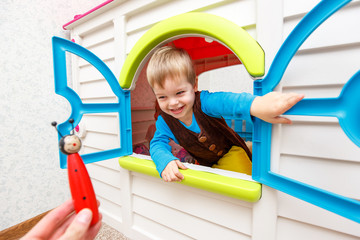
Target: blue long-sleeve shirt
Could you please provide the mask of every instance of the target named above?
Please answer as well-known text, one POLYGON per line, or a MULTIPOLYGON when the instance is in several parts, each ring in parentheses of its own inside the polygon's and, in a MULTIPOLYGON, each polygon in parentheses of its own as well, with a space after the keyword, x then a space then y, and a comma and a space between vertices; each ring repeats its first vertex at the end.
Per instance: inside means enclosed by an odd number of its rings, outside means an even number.
MULTIPOLYGON (((207 91, 202 91, 200 94, 201 108, 204 113, 212 117, 222 118, 220 117, 229 118, 240 118, 248 121, 252 121, 250 114, 250 108, 255 96, 249 93, 241 93, 219 92, 211 93, 207 91)), ((150 143, 150 153, 152 158, 156 165, 157 171, 161 174, 164 169, 170 161, 178 159, 171 152, 171 147, 168 143, 172 138, 178 145, 179 143, 162 117, 160 115, 156 122, 156 131, 153 138, 150 143)), ((193 113, 192 124, 189 126, 183 125, 188 129, 196 133, 200 133, 200 128, 193 113)))

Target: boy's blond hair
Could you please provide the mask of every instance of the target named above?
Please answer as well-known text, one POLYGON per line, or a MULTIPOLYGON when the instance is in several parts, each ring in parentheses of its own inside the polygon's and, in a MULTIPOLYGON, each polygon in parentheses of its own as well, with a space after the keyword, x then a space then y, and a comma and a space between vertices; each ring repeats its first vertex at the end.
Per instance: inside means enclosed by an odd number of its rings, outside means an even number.
POLYGON ((192 61, 188 53, 183 49, 177 48, 170 46, 166 46, 160 48, 155 51, 149 62, 147 69, 147 78, 150 85, 153 88, 156 84, 163 88, 164 82, 167 77, 176 78, 181 76, 185 76, 190 84, 195 85, 196 74, 193 66, 192 61))

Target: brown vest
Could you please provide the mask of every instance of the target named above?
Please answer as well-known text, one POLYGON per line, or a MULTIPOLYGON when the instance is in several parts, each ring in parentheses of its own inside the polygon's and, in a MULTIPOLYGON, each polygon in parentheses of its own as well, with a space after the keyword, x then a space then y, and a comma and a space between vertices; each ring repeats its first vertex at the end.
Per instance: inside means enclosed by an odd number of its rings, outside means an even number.
POLYGON ((206 115, 201 109, 200 92, 195 92, 195 100, 193 110, 196 120, 201 130, 199 134, 191 131, 181 124, 179 120, 161 111, 160 114, 163 118, 178 141, 180 145, 192 155, 201 165, 210 166, 214 164, 225 154, 229 151, 232 146, 238 146, 244 148, 251 161, 251 154, 244 141, 237 133, 228 126, 223 118, 217 118, 206 115))

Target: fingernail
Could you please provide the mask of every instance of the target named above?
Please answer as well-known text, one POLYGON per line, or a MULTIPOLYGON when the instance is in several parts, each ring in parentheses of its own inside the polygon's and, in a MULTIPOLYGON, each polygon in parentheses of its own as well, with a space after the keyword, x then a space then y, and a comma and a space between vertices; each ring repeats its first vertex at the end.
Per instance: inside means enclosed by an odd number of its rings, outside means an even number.
POLYGON ((78 213, 77 220, 82 223, 87 224, 91 221, 92 217, 92 213, 91 210, 87 209, 84 209, 82 210, 78 213))

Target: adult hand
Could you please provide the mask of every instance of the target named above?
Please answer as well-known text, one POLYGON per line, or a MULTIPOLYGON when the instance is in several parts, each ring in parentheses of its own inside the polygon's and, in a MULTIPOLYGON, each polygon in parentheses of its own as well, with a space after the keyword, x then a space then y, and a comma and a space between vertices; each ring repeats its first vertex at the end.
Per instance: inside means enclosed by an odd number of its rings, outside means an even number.
POLYGON ((280 116, 291 108, 297 103, 304 98, 304 94, 290 93, 271 92, 263 96, 256 97, 253 102, 250 109, 250 114, 272 124, 277 123, 288 124, 292 124, 291 120, 285 117, 280 116))
POLYGON ((70 240, 94 239, 101 227, 101 223, 102 215, 100 214, 98 222, 92 226, 90 225, 92 218, 92 213, 90 209, 84 209, 75 215, 73 201, 70 199, 61 205, 50 212, 21 239, 24 240, 38 240, 53 239, 70 240))
POLYGON ((184 176, 180 173, 179 168, 184 169, 184 170, 187 169, 179 160, 174 160, 168 163, 168 164, 163 171, 161 175, 163 179, 165 182, 182 181, 184 178, 184 176))

